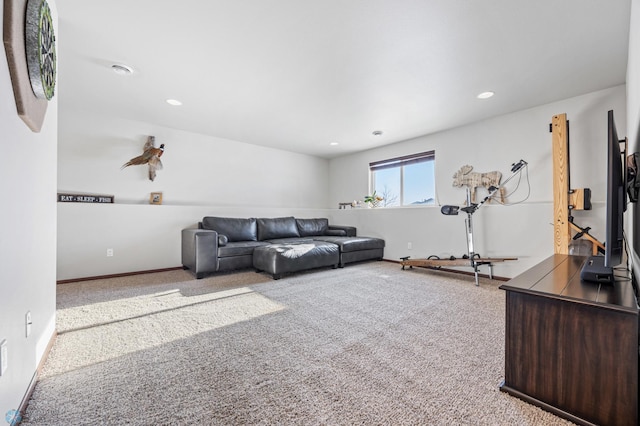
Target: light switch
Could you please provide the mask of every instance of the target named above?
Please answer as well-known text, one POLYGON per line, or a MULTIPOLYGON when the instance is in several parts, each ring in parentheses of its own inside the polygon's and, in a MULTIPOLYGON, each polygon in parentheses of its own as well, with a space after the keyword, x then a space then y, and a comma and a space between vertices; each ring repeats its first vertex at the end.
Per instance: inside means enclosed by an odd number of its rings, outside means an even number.
POLYGON ((8 365, 8 355, 7 342, 5 338, 0 344, 0 376, 4 375, 7 369, 8 365))

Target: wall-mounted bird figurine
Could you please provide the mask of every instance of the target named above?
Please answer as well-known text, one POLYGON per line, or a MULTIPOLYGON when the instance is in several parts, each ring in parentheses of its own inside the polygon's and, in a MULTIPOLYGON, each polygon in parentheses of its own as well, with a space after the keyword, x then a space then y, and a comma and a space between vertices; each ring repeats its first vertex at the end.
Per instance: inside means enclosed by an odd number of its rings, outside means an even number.
POLYGON ((154 144, 155 138, 154 136, 148 136, 147 140, 143 148, 143 154, 133 158, 126 163, 121 168, 121 170, 132 165, 141 165, 148 164, 149 170, 149 180, 154 181, 156 174, 156 170, 161 170, 163 167, 160 158, 164 152, 164 144, 161 144, 159 148, 156 148, 154 144))

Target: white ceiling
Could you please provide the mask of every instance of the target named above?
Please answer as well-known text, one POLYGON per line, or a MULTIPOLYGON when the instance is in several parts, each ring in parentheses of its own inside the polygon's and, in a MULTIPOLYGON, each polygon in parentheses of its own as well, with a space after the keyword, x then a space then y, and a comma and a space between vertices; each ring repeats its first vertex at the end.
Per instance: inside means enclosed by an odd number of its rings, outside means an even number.
POLYGON ((75 110, 87 110, 243 142, 329 158, 423 135, 491 117, 625 83, 628 48, 630 0, 158 0, 55 0, 59 17, 58 41, 59 69, 58 95, 61 120, 75 110), (131 76, 117 76, 109 67, 115 63, 125 63, 135 70, 131 76), (490 89, 497 94, 489 100, 477 100, 476 94, 490 89), (184 103, 174 108, 164 101, 172 97, 184 103), (383 136, 372 136, 373 130, 383 130, 383 136))

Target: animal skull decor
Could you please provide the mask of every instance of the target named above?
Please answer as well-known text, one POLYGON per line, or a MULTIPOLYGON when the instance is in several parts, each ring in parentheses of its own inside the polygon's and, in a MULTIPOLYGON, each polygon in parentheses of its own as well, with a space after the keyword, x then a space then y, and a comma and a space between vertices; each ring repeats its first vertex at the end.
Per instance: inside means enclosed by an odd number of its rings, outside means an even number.
MULTIPOLYGON (((502 174, 498 171, 493 171, 484 173, 472 172, 473 166, 469 165, 463 165, 453 176, 453 187, 460 187, 465 186, 469 187, 471 196, 471 202, 475 203, 476 188, 480 186, 489 190, 490 187, 499 187, 502 174)), ((499 188, 500 202, 504 203, 504 188, 499 188)))

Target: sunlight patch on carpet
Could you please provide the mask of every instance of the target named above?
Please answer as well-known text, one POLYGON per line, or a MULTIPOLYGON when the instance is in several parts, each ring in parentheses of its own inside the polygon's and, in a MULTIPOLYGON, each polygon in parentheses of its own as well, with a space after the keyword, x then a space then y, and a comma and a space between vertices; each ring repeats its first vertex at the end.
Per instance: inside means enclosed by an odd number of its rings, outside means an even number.
POLYGON ((245 287, 241 287, 222 291, 206 292, 201 294, 191 295, 188 289, 175 288, 154 293, 134 296, 58 309, 57 313, 58 319, 58 333, 62 334, 84 328, 137 318, 143 315, 149 315, 180 307, 189 306, 195 304, 206 303, 246 294, 253 293, 252 289, 245 287))
MULTIPOLYGON (((85 315, 84 325, 80 327, 67 326, 66 331, 59 334, 54 351, 71 351, 73 347, 73 356, 51 357, 61 362, 53 362, 47 366, 44 377, 61 374, 137 352, 179 341, 196 339, 209 331, 229 326, 281 311, 287 307, 247 288, 239 288, 195 297, 187 297, 175 292, 162 292, 166 297, 158 298, 156 294, 143 296, 115 302, 105 302, 87 307, 81 306, 64 311, 74 311, 74 315, 85 315), (90 318, 92 324, 86 325, 90 318)), ((69 312, 58 312, 69 321, 69 312)))

